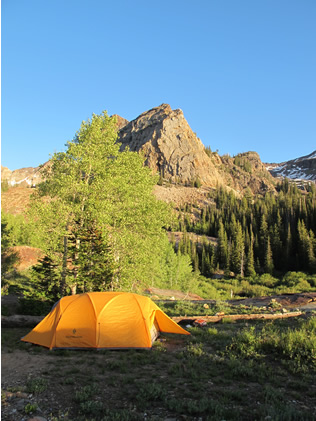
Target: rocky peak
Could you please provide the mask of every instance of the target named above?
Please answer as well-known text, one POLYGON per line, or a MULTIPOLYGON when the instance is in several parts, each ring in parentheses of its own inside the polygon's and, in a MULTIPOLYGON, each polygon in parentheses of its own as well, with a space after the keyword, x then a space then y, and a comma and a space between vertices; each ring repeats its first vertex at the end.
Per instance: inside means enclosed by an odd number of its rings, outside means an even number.
POLYGON ((117 126, 118 130, 122 129, 125 125, 129 123, 129 121, 122 117, 116 114, 115 114, 110 117, 115 117, 117 122, 117 126))
POLYGON ((118 140, 121 144, 121 151, 128 147, 132 151, 142 152, 145 157, 145 163, 156 172, 160 173, 163 177, 173 182, 188 183, 198 179, 204 184, 216 185, 218 178, 218 172, 210 157, 206 154, 204 146, 201 141, 192 130, 184 117, 182 110, 178 109, 174 110, 168 104, 164 104, 143 113, 138 117, 123 127, 119 132, 119 136, 118 140))

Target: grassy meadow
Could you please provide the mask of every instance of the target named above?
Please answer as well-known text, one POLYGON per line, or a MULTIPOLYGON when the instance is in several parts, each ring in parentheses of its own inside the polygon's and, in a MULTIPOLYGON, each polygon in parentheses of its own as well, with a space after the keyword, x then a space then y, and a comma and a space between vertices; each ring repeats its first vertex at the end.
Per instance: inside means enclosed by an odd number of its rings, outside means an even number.
MULTIPOLYGON (((111 351, 49 351, 44 348, 24 343, 19 340, 30 329, 2 329, 2 352, 13 358, 31 360, 34 368, 25 365, 18 380, 13 377, 3 379, 2 404, 3 414, 7 414, 12 403, 7 393, 26 392, 28 397, 19 411, 21 418, 34 415, 41 415, 52 421, 63 420, 127 421, 146 420, 150 421, 167 420, 239 420, 243 421, 268 420, 314 420, 316 416, 316 379, 315 375, 316 353, 316 318, 311 315, 295 318, 271 321, 260 320, 234 322, 228 319, 202 327, 189 327, 190 336, 163 334, 150 351, 131 350, 111 351)), ((177 306, 173 304, 163 308, 170 316, 188 311, 188 305, 177 306)))

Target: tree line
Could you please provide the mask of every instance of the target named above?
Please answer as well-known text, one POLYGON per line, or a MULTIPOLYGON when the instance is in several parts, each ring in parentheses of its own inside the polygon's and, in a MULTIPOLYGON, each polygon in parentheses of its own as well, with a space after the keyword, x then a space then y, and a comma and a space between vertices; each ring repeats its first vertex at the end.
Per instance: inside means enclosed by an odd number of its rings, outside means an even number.
POLYGON ((215 190, 212 194, 213 203, 202 209, 198 220, 191 219, 192 205, 186 205, 179 216, 179 223, 177 228, 184 233, 183 238, 179 245, 180 253, 189 253, 195 268, 200 270, 201 274, 210 277, 218 268, 228 272, 231 271, 240 276, 252 276, 263 273, 280 274, 289 271, 303 271, 315 274, 316 268, 316 191, 315 184, 311 183, 305 191, 298 189, 296 185, 285 180, 278 185, 277 193, 267 193, 262 197, 254 198, 249 192, 243 198, 239 198, 233 193, 221 187, 215 190), (193 232, 198 234, 217 238, 217 247, 210 245, 205 239, 199 244, 195 244, 190 241, 187 232, 193 232))

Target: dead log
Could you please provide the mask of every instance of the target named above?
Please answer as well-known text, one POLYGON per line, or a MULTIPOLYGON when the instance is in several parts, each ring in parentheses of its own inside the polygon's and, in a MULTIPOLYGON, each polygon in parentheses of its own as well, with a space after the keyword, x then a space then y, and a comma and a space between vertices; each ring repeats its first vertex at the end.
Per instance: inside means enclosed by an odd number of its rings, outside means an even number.
POLYGON ((247 314, 231 315, 205 316, 197 316, 175 317, 170 318, 177 323, 182 322, 180 321, 194 322, 195 320, 202 319, 208 322, 212 322, 214 323, 219 322, 223 319, 238 320, 244 320, 267 319, 277 319, 293 317, 301 316, 303 314, 300 310, 295 312, 284 313, 262 314, 247 314))
MULTIPOLYGON (((276 319, 294 317, 300 316, 303 314, 300 310, 296 312, 283 313, 263 314, 251 314, 229 315, 207 316, 189 316, 171 317, 171 319, 177 323, 184 321, 189 322, 187 323, 193 322, 198 319, 202 319, 207 322, 214 323, 220 322, 221 320, 226 318, 232 320, 243 320, 266 319, 276 319)), ((16 315, 15 315, 10 316, 1 316, 1 326, 4 328, 8 328, 35 327, 45 316, 16 315)))
POLYGON ((1 324, 2 328, 7 328, 26 327, 34 327, 46 316, 41 316, 21 315, 14 315, 10 316, 1 316, 1 324))

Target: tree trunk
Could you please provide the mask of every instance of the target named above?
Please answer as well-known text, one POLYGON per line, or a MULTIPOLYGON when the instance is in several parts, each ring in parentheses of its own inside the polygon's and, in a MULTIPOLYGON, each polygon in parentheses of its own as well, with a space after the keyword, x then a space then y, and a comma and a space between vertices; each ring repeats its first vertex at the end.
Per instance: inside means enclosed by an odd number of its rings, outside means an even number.
MULTIPOLYGON (((60 288, 61 296, 64 296, 66 288, 66 284, 67 268, 68 247, 68 238, 66 234, 63 239, 63 262, 62 275, 60 288)), ((68 224, 66 227, 66 232, 68 229, 68 224)))

